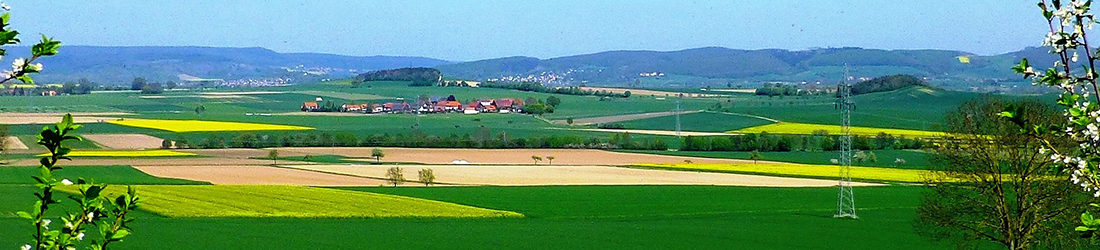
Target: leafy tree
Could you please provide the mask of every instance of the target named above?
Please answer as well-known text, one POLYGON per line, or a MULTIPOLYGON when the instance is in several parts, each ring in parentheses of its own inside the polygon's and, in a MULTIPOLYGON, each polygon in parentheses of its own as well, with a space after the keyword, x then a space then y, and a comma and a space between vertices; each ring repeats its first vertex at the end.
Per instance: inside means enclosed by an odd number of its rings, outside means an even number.
MULTIPOLYGON (((947 114, 944 121, 946 135, 934 151, 933 171, 928 173, 925 186, 928 190, 917 209, 918 214, 917 229, 919 234, 938 240, 943 239, 955 241, 961 246, 975 246, 984 242, 994 242, 1010 249, 1042 248, 1047 249, 1078 249, 1074 244, 1088 243, 1076 240, 1073 230, 1074 212, 1088 201, 1087 196, 1070 181, 1067 173, 1054 168, 1055 161, 1041 154, 1041 137, 1018 133, 1019 128, 1007 119, 1000 119, 996 114, 1010 103, 993 99, 965 101, 958 109, 947 114)), ((1020 118, 1046 125, 1063 120, 1057 119, 1058 113, 1045 104, 1034 101, 1024 101, 1010 104, 1025 106, 1027 111, 1017 114, 1020 118)), ((1063 150, 1072 147, 1068 142, 1046 135, 1049 145, 1063 150)))
POLYGON ((146 79, 142 77, 136 77, 132 80, 131 89, 132 90, 143 90, 145 87, 146 83, 146 79))
POLYGON ((392 167, 387 170, 386 178, 387 182, 391 184, 395 187, 400 184, 401 184, 406 181, 403 175, 403 169, 399 167, 392 167))
POLYGON ((542 161, 542 157, 533 155, 531 157, 534 162, 535 165, 539 164, 537 163, 541 161, 542 161))
POLYGON ((277 165, 277 161, 279 157, 279 152, 275 149, 270 149, 272 150, 268 150, 268 154, 267 156, 268 158, 273 160, 273 165, 277 165))
POLYGON ((170 89, 174 89, 179 86, 178 85, 176 82, 170 80, 165 83, 165 88, 170 89))
POLYGON ((432 169, 428 168, 423 168, 425 169, 420 169, 418 172, 418 178, 421 183, 424 183, 425 186, 429 186, 430 184, 434 183, 435 179, 434 173, 432 169))
POLYGON ((545 102, 547 105, 555 107, 561 104, 561 100, 558 97, 554 96, 550 96, 546 98, 546 102, 545 102))
POLYGON ((164 149, 168 149, 172 147, 172 141, 167 139, 163 139, 162 141, 161 148, 164 149))
POLYGON ((631 96, 631 92, 628 90, 629 91, 625 91, 623 94, 624 99, 625 98, 629 98, 631 96))
POLYGON ((569 125, 573 125, 574 123, 574 118, 570 117, 566 119, 567 124, 569 125))
POLYGON ((859 165, 868 160, 868 157, 866 153, 863 152, 865 151, 857 151, 857 152, 853 154, 852 158, 855 162, 858 166, 859 165))
POLYGON ((873 151, 868 151, 867 156, 867 161, 873 163, 877 163, 877 157, 873 151))
POLYGON ((143 86, 141 89, 141 93, 146 94, 160 94, 164 92, 163 86, 159 83, 150 83, 146 84, 143 84, 143 86))
POLYGON ((380 159, 385 156, 384 152, 379 148, 376 148, 372 149, 371 157, 372 157, 376 158, 376 162, 379 162, 380 164, 380 159))
POLYGON ((756 164, 758 160, 763 160, 763 156, 756 150, 755 150, 750 153, 749 158, 751 160, 756 164))
POLYGON ((2 156, 5 152, 8 146, 7 144, 8 142, 7 138, 9 135, 9 130, 7 125, 1 124, 0 125, 0 156, 2 156))
POLYGON ((550 166, 551 164, 552 166, 552 163, 555 158, 554 156, 546 156, 545 159, 547 159, 550 166))
POLYGON ((180 149, 186 148, 190 148, 191 146, 188 141, 185 137, 179 136, 175 143, 177 148, 182 148, 180 149))

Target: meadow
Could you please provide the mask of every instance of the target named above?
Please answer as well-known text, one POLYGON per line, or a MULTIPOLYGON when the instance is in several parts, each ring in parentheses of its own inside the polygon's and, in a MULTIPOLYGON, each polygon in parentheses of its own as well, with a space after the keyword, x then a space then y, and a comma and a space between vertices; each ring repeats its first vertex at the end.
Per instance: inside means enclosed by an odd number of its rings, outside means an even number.
MULTIPOLYGON (((167 150, 75 150, 66 155, 72 157, 147 157, 172 157, 193 156, 197 156, 194 153, 182 152, 167 150)), ((48 154, 41 154, 37 156, 48 156, 48 154)))
MULTIPOLYGON (((874 152, 878 160, 874 162, 866 161, 857 163, 853 161, 854 165, 861 166, 887 168, 916 169, 931 169, 933 163, 931 154, 923 151, 909 150, 876 150, 867 152, 874 152), (904 161, 899 163, 898 158, 904 161)), ((764 160, 819 165, 831 165, 833 160, 839 158, 839 153, 834 151, 817 151, 813 152, 797 151, 795 152, 759 152, 764 160)), ((749 160, 751 152, 725 152, 703 151, 678 151, 656 150, 619 150, 623 152, 629 152, 654 154, 729 159, 738 159, 749 160)))
MULTIPOLYGON (((835 179, 839 178, 840 167, 836 165, 782 164, 767 162, 750 163, 685 163, 663 164, 639 164, 634 167, 673 170, 700 171, 754 174, 811 178, 835 179)), ((850 173, 851 179, 856 180, 878 182, 895 182, 914 183, 923 181, 928 172, 927 170, 884 168, 853 166, 850 173)))
MULTIPOLYGON (((773 122, 762 119, 731 114, 708 112, 701 112, 697 113, 682 114, 680 118, 681 128, 682 131, 723 132, 739 129, 754 127, 770 124, 773 122)), ((658 130, 676 131, 676 116, 664 116, 623 122, 621 123, 626 129, 658 130)))
POLYGON ((305 130, 313 129, 308 127, 265 124, 233 122, 227 122, 192 120, 166 120, 144 119, 129 119, 127 120, 121 120, 109 121, 109 123, 119 125, 144 128, 163 130, 174 132, 209 132, 232 131, 253 131, 276 130, 282 131, 305 130))

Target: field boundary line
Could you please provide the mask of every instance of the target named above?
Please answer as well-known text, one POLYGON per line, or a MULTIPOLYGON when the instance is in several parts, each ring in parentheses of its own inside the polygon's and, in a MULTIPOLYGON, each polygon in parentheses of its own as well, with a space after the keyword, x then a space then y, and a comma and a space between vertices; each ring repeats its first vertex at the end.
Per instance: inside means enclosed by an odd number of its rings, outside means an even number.
POLYGON ((775 123, 779 123, 783 122, 783 121, 776 119, 766 117, 762 116, 748 114, 738 113, 726 112, 706 111, 702 111, 704 112, 722 114, 734 115, 753 118, 769 121, 775 123))

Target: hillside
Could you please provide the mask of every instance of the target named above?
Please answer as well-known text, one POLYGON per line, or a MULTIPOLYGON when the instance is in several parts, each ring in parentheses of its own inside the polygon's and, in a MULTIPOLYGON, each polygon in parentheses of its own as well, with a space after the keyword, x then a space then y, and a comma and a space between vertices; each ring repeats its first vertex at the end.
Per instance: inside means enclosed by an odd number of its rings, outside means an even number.
MULTIPOLYGON (((252 78, 296 78, 314 80, 322 78, 346 78, 365 71, 413 66, 430 67, 448 63, 442 60, 420 57, 368 56, 363 57, 313 53, 280 53, 262 48, 169 47, 114 47, 92 46, 63 46, 58 56, 41 59, 47 70, 35 77, 41 82, 57 82, 74 81, 84 76, 94 82, 107 85, 128 84, 135 77, 144 77, 150 81, 180 81, 180 74, 207 79, 223 79, 228 80, 252 78)), ((29 47, 13 47, 8 50, 10 58, 27 56, 29 47)))
POLYGON ((674 51, 614 51, 546 59, 523 57, 511 57, 437 66, 446 76, 481 80, 505 78, 532 79, 554 84, 573 85, 586 84, 620 86, 629 85, 655 88, 751 85, 772 81, 837 83, 847 70, 854 77, 868 79, 885 75, 908 74, 925 80, 932 84, 959 90, 970 90, 976 86, 1022 85, 1030 87, 1009 69, 1022 58, 1029 57, 1035 65, 1044 65, 1054 60, 1044 48, 1034 47, 1015 52, 991 56, 981 56, 961 51, 939 50, 888 50, 853 48, 831 48, 797 51, 774 49, 744 50, 714 47, 674 51), (552 75, 556 77, 539 77, 543 75, 552 75))
POLYGON ((852 85, 852 94, 857 95, 878 92, 892 91, 912 86, 924 86, 925 84, 921 79, 910 75, 891 75, 889 76, 884 76, 860 82, 852 85))

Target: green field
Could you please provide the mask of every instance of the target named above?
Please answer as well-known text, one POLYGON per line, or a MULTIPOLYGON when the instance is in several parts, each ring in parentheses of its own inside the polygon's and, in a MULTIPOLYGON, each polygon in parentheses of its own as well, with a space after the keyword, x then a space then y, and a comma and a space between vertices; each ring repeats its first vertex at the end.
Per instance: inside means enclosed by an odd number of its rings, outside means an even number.
MULTIPOLYGON (((874 152, 879 161, 875 162, 870 162, 852 163, 858 166, 911 169, 928 169, 932 166, 931 155, 927 152, 912 150, 875 150, 870 152, 874 152), (905 163, 899 163, 896 159, 903 159, 905 163)), ((839 158, 839 153, 834 151, 820 151, 816 152, 759 152, 765 161, 773 161, 809 164, 827 165, 834 164, 831 160, 839 158)), ((622 150, 623 152, 646 153, 653 154, 685 156, 715 158, 736 159, 741 159, 748 160, 751 152, 720 152, 698 151, 664 151, 642 150, 622 150)))
MULTIPOLYGON (((771 124, 772 122, 762 119, 730 114, 707 112, 682 114, 680 118, 681 126, 681 130, 686 131, 713 132, 723 132, 745 128, 771 124)), ((664 116, 623 122, 622 123, 627 129, 657 130, 676 130, 676 116, 664 116)))
MULTIPOLYGON (((55 178, 60 179, 70 179, 75 182, 79 177, 100 184, 123 184, 146 185, 175 185, 198 184, 209 184, 209 183, 184 180, 154 177, 129 166, 64 166, 63 170, 55 172, 55 178)), ((0 185, 7 184, 11 184, 28 185, 37 183, 30 177, 39 173, 39 167, 4 166, 0 168, 0 185)))
MULTIPOLYGON (((490 219, 444 219, 266 218, 168 218, 145 212, 136 213, 137 221, 132 224, 134 234, 115 246, 119 249, 307 249, 320 247, 330 249, 384 248, 527 249, 663 249, 690 247, 695 249, 939 249, 950 245, 929 241, 916 235, 912 228, 920 188, 899 186, 855 188, 860 207, 860 220, 834 219, 836 189, 832 188, 766 188, 686 186, 563 186, 559 187, 458 187, 436 188, 343 188, 349 190, 413 197, 523 213, 526 218, 490 219)), ((0 217, 0 235, 19 235, 28 232, 22 218, 0 217)), ((24 186, 0 186, 0 194, 21 194, 34 189, 24 186)), ((20 237, 2 237, 0 247, 16 248, 25 242, 20 237)), ((19 204, 29 204, 33 196, 23 195, 9 200, 19 204)))

